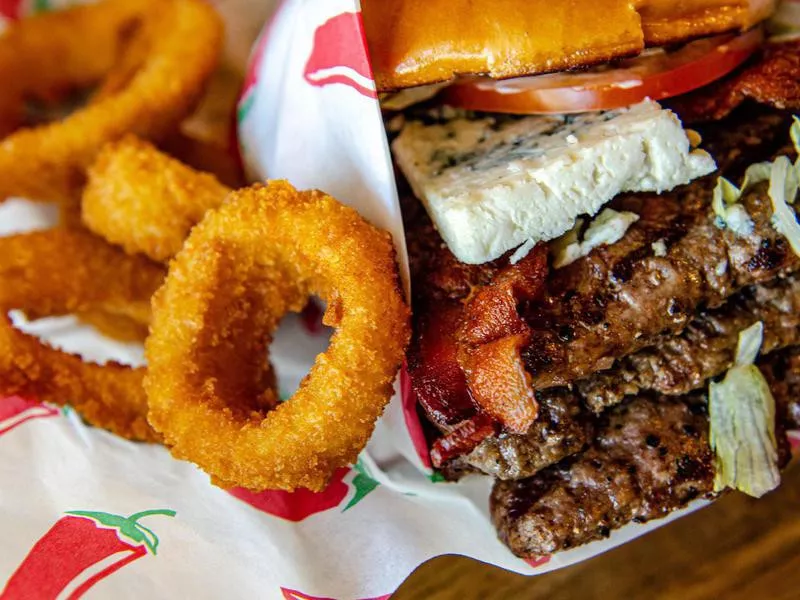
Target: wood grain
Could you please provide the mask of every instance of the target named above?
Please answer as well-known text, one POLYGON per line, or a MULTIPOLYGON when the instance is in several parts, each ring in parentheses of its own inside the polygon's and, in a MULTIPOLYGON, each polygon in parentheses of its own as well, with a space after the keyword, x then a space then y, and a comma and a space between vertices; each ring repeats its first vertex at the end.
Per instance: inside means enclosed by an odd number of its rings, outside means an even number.
POLYGON ((549 600, 626 598, 697 600, 701 599, 752 600, 763 598, 774 600, 800 598, 800 468, 796 463, 785 474, 781 488, 758 501, 741 494, 730 494, 704 510, 694 513, 626 545, 578 565, 536 577, 524 577, 460 557, 441 557, 420 567, 399 589, 393 600, 428 599, 434 600, 457 599, 549 600))

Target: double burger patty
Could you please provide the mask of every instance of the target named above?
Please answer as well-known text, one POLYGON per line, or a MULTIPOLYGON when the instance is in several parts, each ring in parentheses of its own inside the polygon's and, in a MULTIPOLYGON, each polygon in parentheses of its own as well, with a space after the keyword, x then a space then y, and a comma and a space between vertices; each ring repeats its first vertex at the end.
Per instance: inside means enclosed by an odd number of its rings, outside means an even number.
MULTIPOLYGON (((625 396, 648 396, 648 389, 664 394, 681 394, 704 385, 705 380, 724 371, 730 365, 739 331, 760 319, 766 324, 765 352, 797 343, 800 284, 794 279, 771 281, 791 273, 800 263, 769 221, 773 211, 764 185, 754 187, 741 200, 755 224, 753 235, 741 237, 718 227, 709 201, 719 173, 662 195, 639 194, 620 196, 612 207, 637 213, 640 217, 619 243, 594 250, 589 256, 548 275, 545 296, 520 306, 520 312, 533 332, 522 354, 539 402, 539 417, 524 436, 498 432, 458 461, 504 479, 525 478, 569 455, 580 452, 592 438, 595 425, 584 405, 596 411, 621 402, 625 396)), ((489 285, 506 261, 474 266, 458 263, 444 246, 416 202, 406 207, 417 323, 436 320, 437 310, 469 296, 476 287, 489 285)), ((765 111, 746 121, 716 123, 703 132, 705 145, 712 150, 722 173, 736 181, 748 164, 768 158, 786 141, 787 121, 783 114, 765 111)), ((424 397, 420 401, 432 420, 441 426, 444 408, 427 406, 424 397)), ((416 364, 413 349, 409 364, 416 364)))
POLYGON ((578 393, 589 408, 597 413, 622 401, 625 396, 638 394, 641 390, 651 390, 665 394, 682 394, 703 386, 708 379, 724 372, 733 362, 739 333, 757 321, 764 323, 764 337, 761 354, 800 343, 800 277, 793 275, 788 278, 746 288, 718 309, 705 311, 696 316, 679 335, 663 335, 650 347, 618 360, 613 369, 593 374, 588 378, 576 383, 578 393))
POLYGON ((556 388, 537 393, 541 414, 532 428, 524 435, 502 433, 489 437, 462 459, 469 466, 502 479, 518 479, 532 476, 540 470, 582 450, 593 436, 595 421, 590 416, 622 402, 627 396, 649 398, 654 393, 666 395, 680 395, 705 386, 708 379, 723 374, 732 364, 740 332, 758 320, 764 323, 762 354, 800 344, 800 277, 793 277, 747 288, 732 298, 722 308, 702 312, 678 335, 663 335, 654 345, 622 359, 611 369, 577 382, 573 388, 556 388))
MULTIPOLYGON (((632 521, 641 522, 664 516, 695 498, 712 494, 714 476, 713 455, 707 440, 708 422, 705 393, 696 392, 681 396, 642 395, 611 410, 597 418, 595 438, 588 450, 547 469, 528 479, 496 482, 491 499, 492 517, 501 538, 517 554, 523 556, 541 555, 570 548, 608 535, 610 531, 632 521)), ((778 407, 779 422, 778 433, 780 460, 785 464, 789 454, 783 427, 797 425, 800 401, 800 351, 781 351, 760 364, 769 381, 778 407)))

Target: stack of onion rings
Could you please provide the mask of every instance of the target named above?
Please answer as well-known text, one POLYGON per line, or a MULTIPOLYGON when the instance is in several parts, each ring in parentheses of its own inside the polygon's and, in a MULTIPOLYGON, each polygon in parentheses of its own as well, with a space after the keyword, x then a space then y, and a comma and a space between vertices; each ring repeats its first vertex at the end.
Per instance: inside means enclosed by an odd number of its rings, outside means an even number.
POLYGON ((150 298, 164 279, 164 268, 147 260, 130 256, 87 233, 60 228, 45 231, 0 238, 0 281, 11 282, 0 287, 0 393, 34 398, 59 405, 70 404, 90 424, 107 429, 125 438, 143 441, 160 441, 160 436, 146 423, 147 401, 142 384, 144 370, 113 363, 102 365, 84 362, 80 357, 57 350, 14 328, 7 314, 8 310, 19 309, 34 318, 100 310, 105 314, 120 316, 132 323, 147 324, 150 318, 150 298))
POLYGON ((317 191, 298 192, 286 182, 273 182, 232 193, 220 208, 207 213, 171 264, 166 282, 154 298, 151 331, 145 345, 149 368, 145 383, 150 408, 149 420, 176 456, 197 463, 219 486, 321 490, 337 468, 353 463, 366 443, 388 399, 409 338, 409 312, 399 289, 394 249, 389 235, 371 226, 352 209, 317 191), (274 390, 252 386, 254 363, 261 359, 279 320, 288 311, 299 310, 311 293, 320 296, 329 304, 323 322, 337 329, 326 352, 318 356, 310 372, 292 398, 266 413, 255 407, 266 404, 262 396, 277 400, 274 390))
POLYGON ((166 137, 194 107, 203 91, 204 84, 216 64, 222 37, 222 23, 213 9, 202 0, 106 0, 99 3, 36 16, 11 25, 0 37, 0 79, 10 84, 0 111, 0 124, 17 122, 20 111, 8 98, 18 103, 30 97, 45 98, 68 88, 86 87, 106 77, 109 83, 101 88, 97 98, 60 121, 16 130, 0 140, 0 201, 10 196, 22 196, 30 199, 72 201, 77 197, 88 167, 103 144, 130 132, 149 138, 166 137), (133 57, 119 60, 131 40, 135 40, 133 57), (118 62, 121 70, 116 77, 109 73, 118 62))

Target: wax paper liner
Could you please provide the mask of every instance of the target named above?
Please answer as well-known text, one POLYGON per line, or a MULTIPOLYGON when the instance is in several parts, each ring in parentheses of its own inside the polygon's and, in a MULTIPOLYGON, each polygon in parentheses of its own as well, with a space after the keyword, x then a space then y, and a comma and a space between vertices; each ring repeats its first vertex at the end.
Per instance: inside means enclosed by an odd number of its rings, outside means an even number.
MULTIPOLYGON (((352 469, 342 469, 323 493, 250 492, 215 488, 194 465, 172 459, 163 447, 131 443, 84 425, 74 411, 41 405, 31 398, 0 399, 0 529, 4 534, 0 562, 0 582, 9 581, 4 598, 162 598, 171 597, 216 598, 352 599, 387 598, 420 563, 442 554, 459 554, 524 574, 541 573, 585 560, 707 504, 703 500, 652 524, 625 526, 607 539, 549 557, 525 561, 513 556, 497 539, 488 514, 489 477, 471 477, 457 484, 443 483, 431 469, 414 403, 404 378, 366 450, 352 469)), ((324 189, 393 233, 407 283, 407 263, 393 173, 356 1, 348 0, 288 0, 272 15, 254 47, 238 112, 241 154, 252 178, 285 177, 298 187, 324 189)), ((313 310, 286 319, 271 350, 283 395, 289 395, 328 340, 313 310)), ((18 325, 90 360, 114 359, 133 364, 142 364, 141 346, 108 341, 69 317, 27 322, 17 314, 18 325)), ((248 32, 274 12, 272 2, 219 1, 233 31, 227 57, 235 63, 248 32)), ((0 206, 0 235, 51 226, 58 216, 48 206, 12 200, 0 206)), ((0 13, 18 9, 6 0, 0 0, 0 13)))

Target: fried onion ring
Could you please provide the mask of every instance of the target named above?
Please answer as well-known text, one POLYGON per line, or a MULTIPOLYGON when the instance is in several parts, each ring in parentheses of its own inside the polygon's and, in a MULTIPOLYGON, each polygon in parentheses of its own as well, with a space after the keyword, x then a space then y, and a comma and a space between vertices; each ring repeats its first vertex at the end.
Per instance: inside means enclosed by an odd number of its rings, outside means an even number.
POLYGON ((149 300, 164 278, 164 268, 142 258, 131 257, 93 236, 79 231, 59 228, 0 238, 0 329, 0 394, 29 397, 59 405, 69 404, 90 424, 103 428, 128 439, 155 442, 161 438, 146 422, 147 401, 142 384, 144 370, 110 362, 104 365, 85 362, 78 356, 59 351, 14 327, 7 314, 9 310, 20 309, 33 318, 98 310, 137 323, 147 323, 150 317, 149 300))
POLYGON ((147 398, 141 385, 145 370, 111 362, 102 365, 85 362, 78 356, 60 351, 15 328, 5 313, 0 318, 0 389, 4 396, 18 396, 31 398, 57 405, 71 405, 88 424, 108 430, 121 437, 135 441, 160 442, 161 438, 147 423, 147 398))
MULTIPOLYGON (((145 382, 150 407, 149 420, 176 456, 196 463, 223 487, 240 486, 255 490, 271 488, 321 490, 337 468, 353 463, 366 443, 388 399, 409 338, 409 312, 399 287, 394 249, 389 235, 371 226, 352 209, 317 191, 299 192, 283 181, 233 192, 219 209, 208 212, 171 264, 167 280, 153 299, 153 320, 145 348, 149 369, 145 382), (293 397, 269 412, 255 411, 240 392, 254 354, 267 346, 281 317, 288 311, 299 311, 310 294, 317 294, 329 304, 323 322, 337 329, 326 352, 319 357, 293 397)), ((267 388, 261 394, 274 397, 275 391, 267 388)))
POLYGON ((7 309, 22 309, 32 318, 69 314, 89 310, 101 310, 106 313, 126 317, 137 323, 147 325, 150 320, 150 298, 162 283, 165 275, 164 268, 142 257, 131 257, 91 234, 74 229, 57 228, 0 238, 0 281, 5 282, 0 288, 0 307, 7 309))
MULTIPOLYGON (((216 64, 222 37, 222 23, 213 9, 201 0, 106 0, 101 3, 68 9, 19 21, 0 36, 0 79, 14 82, 10 91, 13 98, 41 97, 63 88, 88 86, 106 75, 117 83, 104 89, 99 97, 60 121, 16 130, 0 141, 0 202, 11 195, 40 200, 75 201, 87 169, 103 144, 131 132, 147 138, 165 137, 177 128, 179 122, 190 113, 199 99, 206 81, 216 64), (135 34, 137 27, 142 27, 148 42, 141 66, 130 74, 130 60, 122 60, 120 66, 125 72, 115 79, 108 72, 122 55, 120 47, 130 38, 139 39, 135 34)), ((12 107, 0 112, 13 115, 12 107)))
POLYGON ((105 146, 89 170, 87 184, 82 197, 82 220, 87 227, 110 242, 122 246, 129 254, 142 253, 156 261, 165 262, 180 250, 192 227, 201 220, 207 211, 220 205, 230 190, 210 174, 201 173, 162 153, 150 144, 130 135, 105 146))

